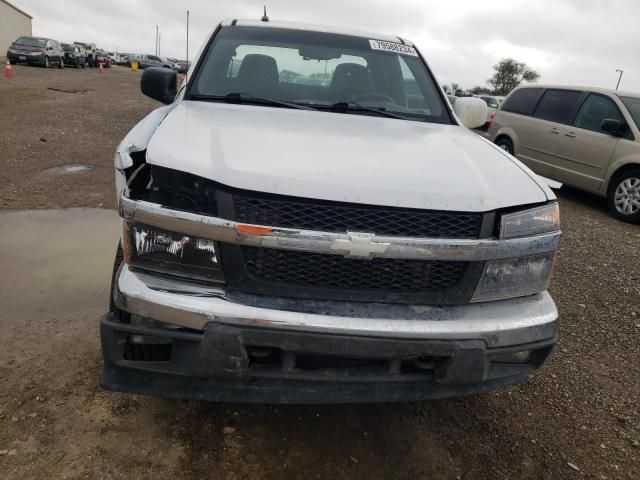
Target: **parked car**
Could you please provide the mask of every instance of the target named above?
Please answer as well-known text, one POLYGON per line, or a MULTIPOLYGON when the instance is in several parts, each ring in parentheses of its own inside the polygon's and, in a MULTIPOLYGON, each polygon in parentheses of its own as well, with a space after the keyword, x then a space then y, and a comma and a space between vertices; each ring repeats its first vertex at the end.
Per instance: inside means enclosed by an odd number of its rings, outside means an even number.
POLYGON ((140 55, 135 58, 139 63, 139 68, 143 69, 151 67, 159 67, 166 68, 174 70, 176 68, 174 64, 158 56, 154 55, 144 54, 145 55, 140 55))
POLYGON ((171 69, 177 72, 179 69, 178 65, 171 59, 167 58, 163 58, 163 67, 171 69))
POLYGON ((610 214, 619 219, 636 223, 640 222, 640 94, 597 88, 561 86, 526 86, 514 90, 506 99, 488 132, 489 138, 502 148, 515 156, 537 173, 544 176, 607 198, 610 214))
POLYGON ((73 44, 61 43, 64 53, 64 62, 66 66, 74 66, 77 68, 85 68, 86 60, 86 53, 82 47, 78 45, 73 44))
POLYGON ((486 103, 488 108, 487 111, 487 123, 495 113, 500 105, 498 100, 496 97, 487 95, 480 95, 479 97, 486 103))
POLYGON ((189 70, 191 63, 191 62, 184 61, 180 61, 176 63, 176 65, 178 68, 178 72, 181 73, 187 73, 188 69, 189 70))
POLYGON ((95 43, 73 42, 76 45, 80 46, 84 49, 86 58, 86 64, 90 67, 97 67, 96 59, 95 58, 97 50, 95 43))
POLYGON ((19 38, 11 44, 7 52, 7 59, 12 63, 24 63, 38 65, 48 67, 52 65, 56 65, 60 68, 64 68, 64 52, 59 42, 55 40, 41 37, 34 37, 24 36, 19 38))
POLYGON ((109 55, 105 52, 101 51, 97 51, 96 53, 95 60, 96 66, 102 65, 104 69, 105 68, 110 68, 113 62, 109 55))
POLYGON ((370 402, 439 397, 478 392, 522 381, 544 362, 557 340, 557 310, 547 288, 560 235, 558 205, 550 188, 521 163, 470 130, 486 121, 486 104, 477 98, 457 98, 454 112, 424 60, 410 41, 391 36, 303 24, 236 20, 223 22, 205 41, 188 85, 178 91, 177 75, 163 68, 147 68, 141 77, 141 92, 168 105, 154 111, 129 132, 118 148, 115 161, 122 244, 114 262, 111 309, 101 322, 104 365, 100 383, 107 389, 155 395, 226 401, 269 402, 370 402), (299 72, 297 78, 323 78, 329 59, 331 80, 325 84, 293 83, 281 72, 299 72), (403 88, 408 80, 418 86, 411 95, 403 88))

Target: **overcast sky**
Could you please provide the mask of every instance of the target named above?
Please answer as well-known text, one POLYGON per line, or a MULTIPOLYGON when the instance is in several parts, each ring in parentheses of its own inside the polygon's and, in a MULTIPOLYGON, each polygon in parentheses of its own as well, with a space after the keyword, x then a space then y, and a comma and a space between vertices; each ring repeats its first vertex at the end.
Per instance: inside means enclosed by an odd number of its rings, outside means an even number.
POLYGON ((423 0, 192 0, 171 1, 151 0, 8 0, 33 16, 33 33, 65 41, 95 42, 102 49, 141 53, 153 53, 155 49, 155 24, 159 25, 162 36, 162 56, 185 58, 185 20, 187 8, 191 14, 190 52, 195 52, 210 30, 223 18, 260 18, 264 2, 272 19, 336 25, 402 36, 412 40, 422 51, 441 84, 456 82, 466 88, 484 84, 492 73, 492 67, 500 58, 513 57, 538 70, 544 83, 575 84, 614 88, 617 80, 616 68, 625 69, 620 89, 640 91, 640 0, 458 0, 454 2, 423 0))

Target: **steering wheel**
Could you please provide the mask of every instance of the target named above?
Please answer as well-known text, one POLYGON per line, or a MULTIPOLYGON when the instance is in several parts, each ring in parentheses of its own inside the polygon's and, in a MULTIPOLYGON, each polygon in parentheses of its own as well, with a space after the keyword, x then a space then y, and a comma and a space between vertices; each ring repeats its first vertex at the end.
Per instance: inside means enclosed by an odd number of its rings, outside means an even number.
POLYGON ((386 102, 393 103, 397 103, 393 98, 385 94, 379 93, 365 93, 357 96, 353 100, 358 103, 363 102, 380 100, 386 102))

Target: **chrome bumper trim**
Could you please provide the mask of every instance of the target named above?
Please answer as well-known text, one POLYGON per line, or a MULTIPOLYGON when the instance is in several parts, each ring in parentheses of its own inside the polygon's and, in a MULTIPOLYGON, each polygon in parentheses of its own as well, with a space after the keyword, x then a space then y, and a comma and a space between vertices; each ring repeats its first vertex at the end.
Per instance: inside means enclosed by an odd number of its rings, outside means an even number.
MULTIPOLYGON (((322 333, 391 338, 450 340, 483 339, 491 347, 525 344, 550 339, 556 334, 558 312, 548 292, 507 300, 447 307, 427 306, 410 306, 413 312, 419 314, 419 319, 386 318, 382 317, 364 318, 315 314, 255 307, 231 302, 221 297, 184 294, 189 289, 183 285, 165 290, 152 289, 145 281, 145 277, 130 271, 127 265, 123 264, 118 273, 113 295, 116 305, 124 311, 174 325, 203 331, 209 322, 231 325, 322 333)), ((382 305, 370 304, 373 313, 385 311, 382 305)))
POLYGON ((121 195, 119 204, 120 216, 126 220, 212 240, 240 245, 330 254, 362 258, 374 257, 425 260, 466 261, 481 261, 528 256, 553 252, 557 249, 561 235, 560 231, 528 237, 504 240, 486 239, 475 240, 382 236, 365 233, 335 233, 264 226, 248 225, 220 218, 169 209, 150 202, 133 200, 121 195))

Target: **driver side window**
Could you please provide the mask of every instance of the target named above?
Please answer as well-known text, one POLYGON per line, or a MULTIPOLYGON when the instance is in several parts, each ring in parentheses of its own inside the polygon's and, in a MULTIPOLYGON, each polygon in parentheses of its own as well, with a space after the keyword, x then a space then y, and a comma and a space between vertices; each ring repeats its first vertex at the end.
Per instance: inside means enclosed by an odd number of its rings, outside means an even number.
POLYGON ((601 124, 604 119, 614 119, 624 123, 624 120, 619 110, 612 100, 602 95, 591 93, 578 112, 574 125, 576 127, 602 133, 604 133, 601 129, 601 124))

